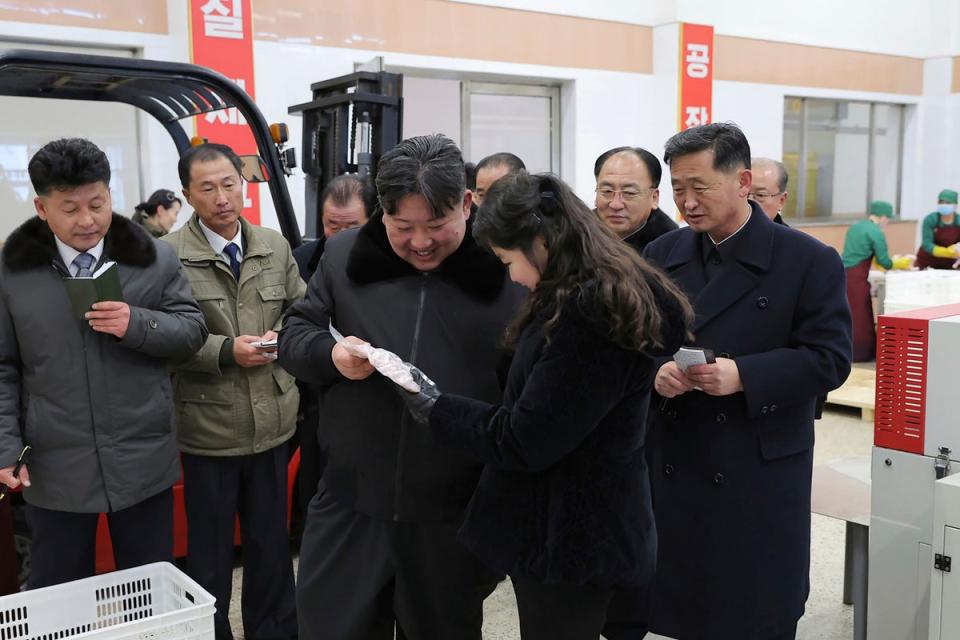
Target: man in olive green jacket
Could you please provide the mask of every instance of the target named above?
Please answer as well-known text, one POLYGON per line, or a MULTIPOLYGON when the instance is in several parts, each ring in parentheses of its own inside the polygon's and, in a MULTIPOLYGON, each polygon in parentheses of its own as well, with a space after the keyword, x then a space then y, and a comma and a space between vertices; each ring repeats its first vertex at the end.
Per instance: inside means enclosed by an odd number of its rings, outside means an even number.
POLYGON ((242 219, 243 197, 239 157, 225 145, 205 144, 190 149, 180 159, 179 172, 186 199, 196 210, 186 226, 162 239, 175 247, 211 333, 197 354, 177 366, 175 374, 175 400, 184 477, 184 493, 188 524, 188 573, 217 599, 215 620, 216 640, 232 640, 228 617, 232 576, 234 516, 239 513, 243 543, 256 552, 245 555, 241 606, 245 637, 251 640, 295 638, 297 633, 292 566, 287 544, 286 481, 287 447, 283 446, 294 433, 298 407, 298 395, 294 378, 277 364, 275 342, 285 309, 303 297, 305 288, 287 241, 275 231, 255 226, 242 219))

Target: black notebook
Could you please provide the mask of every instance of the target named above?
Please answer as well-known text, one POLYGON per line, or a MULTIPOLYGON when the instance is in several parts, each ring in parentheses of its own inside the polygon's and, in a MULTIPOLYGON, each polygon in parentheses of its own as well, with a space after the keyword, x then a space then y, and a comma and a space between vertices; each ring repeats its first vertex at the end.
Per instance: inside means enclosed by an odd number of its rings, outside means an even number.
POLYGON ((70 300, 73 311, 76 317, 83 319, 85 314, 90 311, 93 304, 97 302, 108 301, 123 301, 122 288, 120 282, 118 269, 116 262, 106 262, 90 277, 72 277, 63 279, 70 300))

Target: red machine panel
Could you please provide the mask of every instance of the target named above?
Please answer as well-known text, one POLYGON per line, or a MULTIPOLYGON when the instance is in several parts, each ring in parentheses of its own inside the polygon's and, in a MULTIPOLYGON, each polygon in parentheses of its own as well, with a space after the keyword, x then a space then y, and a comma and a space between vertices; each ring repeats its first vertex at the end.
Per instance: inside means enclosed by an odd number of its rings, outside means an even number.
POLYGON ((907 311, 878 317, 877 331, 876 391, 875 402, 875 446, 917 454, 924 454, 929 326, 931 320, 960 315, 960 305, 954 304, 907 311))

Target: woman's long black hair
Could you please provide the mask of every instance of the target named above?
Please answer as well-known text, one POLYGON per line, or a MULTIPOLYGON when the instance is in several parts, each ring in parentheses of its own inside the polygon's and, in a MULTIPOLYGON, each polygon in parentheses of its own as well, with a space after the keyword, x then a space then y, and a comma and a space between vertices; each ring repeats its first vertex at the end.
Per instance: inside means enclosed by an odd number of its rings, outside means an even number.
POLYGON ((556 175, 519 172, 496 181, 477 212, 473 225, 473 235, 479 244, 508 250, 521 249, 534 266, 533 243, 538 236, 544 239, 548 257, 540 281, 508 330, 507 341, 511 346, 534 317, 546 315, 545 333, 549 334, 567 305, 581 301, 586 303, 592 317, 608 328, 613 341, 624 348, 641 351, 664 348, 666 335, 685 334, 693 318, 693 311, 685 295, 666 275, 639 256, 636 251, 604 226, 597 216, 556 175), (670 314, 670 321, 683 323, 683 329, 666 327, 666 308, 670 314), (588 299, 583 298, 587 287, 591 289, 588 299))

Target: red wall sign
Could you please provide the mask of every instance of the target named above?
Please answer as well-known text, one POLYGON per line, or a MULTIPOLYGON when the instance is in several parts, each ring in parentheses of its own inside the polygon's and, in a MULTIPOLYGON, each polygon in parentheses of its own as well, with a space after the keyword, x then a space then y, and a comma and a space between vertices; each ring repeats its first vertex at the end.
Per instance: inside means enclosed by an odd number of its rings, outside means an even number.
MULTIPOLYGON (((194 64, 205 66, 221 73, 237 83, 250 97, 254 98, 254 74, 251 0, 188 0, 190 5, 191 59, 194 64)), ((229 145, 239 154, 258 154, 256 144, 243 116, 234 108, 206 113, 196 119, 196 133, 209 141, 229 145)), ((244 182, 244 217, 254 224, 260 223, 259 185, 244 182)))
POLYGON ((680 32, 679 129, 683 130, 696 126, 710 123, 712 119, 712 97, 714 30, 712 26, 680 23, 680 32))

